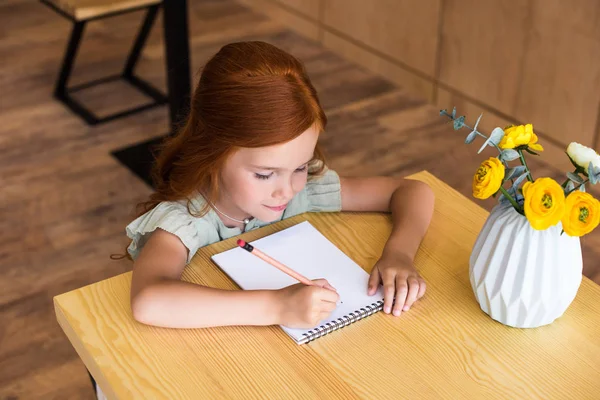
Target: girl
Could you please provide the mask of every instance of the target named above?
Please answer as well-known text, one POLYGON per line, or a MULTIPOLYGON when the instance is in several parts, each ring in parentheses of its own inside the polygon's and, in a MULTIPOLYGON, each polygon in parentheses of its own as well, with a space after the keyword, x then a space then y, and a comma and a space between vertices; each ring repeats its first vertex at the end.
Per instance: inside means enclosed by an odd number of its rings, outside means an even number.
POLYGON ((238 291, 220 290, 181 281, 179 276, 199 248, 282 219, 306 212, 367 211, 392 212, 393 229, 382 255, 371 273, 367 290, 372 295, 381 283, 384 288, 384 312, 398 316, 424 294, 426 285, 413 266, 413 259, 431 220, 434 199, 431 189, 422 182, 388 177, 342 178, 326 167, 317 141, 327 122, 315 91, 301 63, 286 52, 264 42, 243 42, 226 45, 206 64, 192 99, 189 117, 179 133, 166 142, 157 160, 154 176, 156 191, 142 207, 142 214, 127 226, 127 235, 132 240, 127 250, 129 258, 134 260, 131 293, 131 304, 134 318, 143 323, 165 327, 192 328, 232 325, 282 325, 294 328, 310 328, 329 316, 338 301, 337 292, 324 280, 316 280, 320 287, 298 284, 278 290, 238 291))

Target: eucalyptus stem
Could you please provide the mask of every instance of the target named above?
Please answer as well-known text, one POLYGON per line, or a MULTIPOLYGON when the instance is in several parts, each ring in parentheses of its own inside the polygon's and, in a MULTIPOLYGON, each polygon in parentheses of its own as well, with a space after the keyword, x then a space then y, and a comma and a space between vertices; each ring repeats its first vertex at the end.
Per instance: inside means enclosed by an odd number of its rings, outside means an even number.
MULTIPOLYGON (((565 181, 561 186, 563 189, 567 187, 566 186, 571 179, 569 178, 568 177, 565 181)), ((574 174, 578 174, 580 172, 579 168, 576 168, 575 172, 574 170, 574 174)))
POLYGON ((500 190, 502 193, 509 201, 515 209, 518 212, 523 215, 524 215, 520 208, 518 204, 508 192, 501 186, 500 185, 500 190))
POLYGON ((518 150, 518 151, 522 165, 525 166, 527 173, 527 177, 530 182, 533 182, 533 179, 530 171, 525 160, 522 150, 518 150))
POLYGON ((576 186, 571 190, 566 193, 565 197, 569 195, 572 192, 580 188, 581 186, 585 185, 585 183, 589 182, 589 179, 586 179, 581 183, 576 186))
POLYGON ((476 130, 472 128, 466 124, 463 124, 463 127, 465 127, 472 131, 475 130, 476 134, 483 138, 487 140, 488 137, 476 130))
MULTIPOLYGON (((468 128, 468 129, 476 132, 476 134, 483 138, 487 140, 488 137, 476 130, 477 129, 472 128, 468 125, 463 122, 461 128, 464 127, 468 128)), ((443 109, 442 114, 447 116, 448 117, 453 121, 457 119, 456 118, 452 116, 453 115, 449 113, 444 110, 443 109)))

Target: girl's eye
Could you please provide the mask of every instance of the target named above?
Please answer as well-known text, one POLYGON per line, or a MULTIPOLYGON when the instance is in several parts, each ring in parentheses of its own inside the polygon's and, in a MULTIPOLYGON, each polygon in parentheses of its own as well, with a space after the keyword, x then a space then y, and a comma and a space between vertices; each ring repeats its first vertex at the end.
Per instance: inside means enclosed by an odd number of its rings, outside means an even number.
POLYGON ((272 173, 268 175, 264 175, 256 173, 255 172, 255 177, 258 179, 265 180, 269 179, 272 175, 274 173, 272 173))
MULTIPOLYGON (((271 173, 267 175, 259 174, 260 173, 256 173, 254 174, 257 179, 266 180, 272 177, 273 173, 271 173)), ((307 165, 304 166, 299 168, 294 171, 298 173, 299 173, 303 172, 307 170, 307 165)))

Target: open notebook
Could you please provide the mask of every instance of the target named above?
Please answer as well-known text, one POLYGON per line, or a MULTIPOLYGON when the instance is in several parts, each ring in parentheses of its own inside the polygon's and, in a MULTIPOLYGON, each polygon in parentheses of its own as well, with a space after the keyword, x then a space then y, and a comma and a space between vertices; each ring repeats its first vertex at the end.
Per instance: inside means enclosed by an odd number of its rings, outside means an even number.
MULTIPOLYGON (((321 321, 321 325, 306 330, 283 327, 284 331, 299 344, 303 344, 341 328, 381 310, 383 306, 383 293, 381 287, 374 296, 367 295, 367 287, 369 276, 361 267, 339 249, 307 221, 296 225, 250 243, 258 249, 310 279, 325 278, 338 291, 340 301, 328 320, 321 321)), ((298 281, 241 248, 238 247, 212 256, 213 261, 233 280, 244 290, 269 289, 278 289, 298 283, 298 281)))

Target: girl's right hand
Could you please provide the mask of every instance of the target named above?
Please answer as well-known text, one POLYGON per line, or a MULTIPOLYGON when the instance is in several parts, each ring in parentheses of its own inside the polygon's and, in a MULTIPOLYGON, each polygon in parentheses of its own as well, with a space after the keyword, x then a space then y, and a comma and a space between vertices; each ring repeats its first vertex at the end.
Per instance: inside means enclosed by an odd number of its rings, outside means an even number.
POLYGON ((325 279, 317 279, 312 281, 320 286, 310 286, 299 283, 276 291, 279 308, 279 324, 291 328, 296 328, 305 329, 317 326, 319 322, 327 318, 336 307, 337 301, 340 299, 338 294, 325 279))

